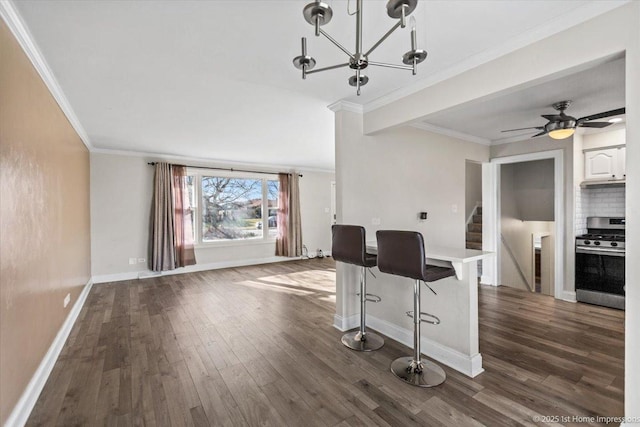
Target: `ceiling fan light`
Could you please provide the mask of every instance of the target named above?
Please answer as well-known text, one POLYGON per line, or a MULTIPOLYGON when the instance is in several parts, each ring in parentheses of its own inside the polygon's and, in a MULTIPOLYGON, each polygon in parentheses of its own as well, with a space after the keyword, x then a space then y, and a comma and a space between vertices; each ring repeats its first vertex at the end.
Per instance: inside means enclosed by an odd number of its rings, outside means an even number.
POLYGON ((571 136, 575 133, 575 129, 573 128, 569 128, 567 129, 558 129, 550 131, 548 135, 552 138, 555 139, 559 140, 561 139, 565 139, 571 136))

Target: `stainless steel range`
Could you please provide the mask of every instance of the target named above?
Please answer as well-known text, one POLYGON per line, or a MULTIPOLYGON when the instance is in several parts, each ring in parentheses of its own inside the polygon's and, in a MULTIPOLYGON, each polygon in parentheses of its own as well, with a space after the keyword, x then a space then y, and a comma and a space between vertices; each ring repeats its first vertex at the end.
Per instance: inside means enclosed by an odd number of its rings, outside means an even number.
POLYGON ((576 280, 575 284, 577 300, 583 302, 625 310, 625 218, 615 217, 588 217, 587 222, 588 234, 576 237, 576 280))

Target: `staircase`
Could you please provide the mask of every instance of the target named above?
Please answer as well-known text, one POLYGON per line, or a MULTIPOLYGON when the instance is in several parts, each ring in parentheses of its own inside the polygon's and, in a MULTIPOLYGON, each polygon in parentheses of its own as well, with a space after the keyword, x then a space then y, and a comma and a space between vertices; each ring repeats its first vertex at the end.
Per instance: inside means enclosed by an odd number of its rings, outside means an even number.
POLYGON ((478 206, 472 216, 471 221, 467 224, 466 241, 466 249, 473 249, 482 250, 482 207, 478 206))

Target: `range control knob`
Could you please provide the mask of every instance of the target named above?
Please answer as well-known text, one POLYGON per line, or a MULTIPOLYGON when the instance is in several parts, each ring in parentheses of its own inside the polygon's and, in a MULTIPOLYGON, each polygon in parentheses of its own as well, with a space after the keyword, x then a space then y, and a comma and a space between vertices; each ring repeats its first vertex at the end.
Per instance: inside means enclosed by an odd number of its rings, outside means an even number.
POLYGON ((601 242, 600 241, 596 241, 595 240, 594 245, 599 246, 601 245, 601 242))
POLYGON ((618 245, 618 243, 616 242, 611 242, 611 246, 613 247, 617 247, 618 245))
POLYGON ((584 240, 584 244, 586 245, 590 245, 591 243, 591 241, 589 240, 584 240))

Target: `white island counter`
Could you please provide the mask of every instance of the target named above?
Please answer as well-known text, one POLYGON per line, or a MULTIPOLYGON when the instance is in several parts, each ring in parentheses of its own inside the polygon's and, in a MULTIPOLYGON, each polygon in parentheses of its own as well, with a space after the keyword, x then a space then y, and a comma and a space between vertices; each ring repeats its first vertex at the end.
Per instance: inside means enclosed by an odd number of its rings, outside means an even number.
MULTIPOLYGON (((494 253, 468 249, 431 246, 426 245, 427 264, 451 266, 456 270, 456 276, 440 280, 429 284, 437 294, 436 296, 424 287, 421 293, 421 310, 436 315, 442 322, 438 325, 423 324, 421 344, 423 354, 468 376, 473 377, 483 372, 481 356, 479 352, 478 317, 478 298, 477 261, 493 256, 494 253)), ((367 292, 382 297, 382 302, 375 304, 367 303, 367 326, 395 340, 412 347, 413 343, 413 328, 412 319, 404 314, 413 308, 413 279, 384 274, 373 268, 375 276, 367 275, 367 292)), ((340 316, 336 315, 335 326, 344 331, 359 326, 358 308, 356 292, 358 288, 357 267, 338 263, 337 268, 342 275, 344 285, 338 291, 344 315, 340 316)), ((377 242, 367 242, 367 252, 377 253, 377 242)), ((410 350, 406 355, 411 355, 410 350)))

